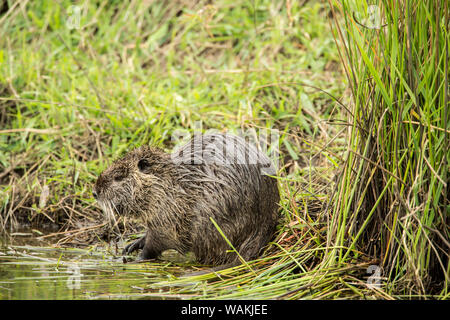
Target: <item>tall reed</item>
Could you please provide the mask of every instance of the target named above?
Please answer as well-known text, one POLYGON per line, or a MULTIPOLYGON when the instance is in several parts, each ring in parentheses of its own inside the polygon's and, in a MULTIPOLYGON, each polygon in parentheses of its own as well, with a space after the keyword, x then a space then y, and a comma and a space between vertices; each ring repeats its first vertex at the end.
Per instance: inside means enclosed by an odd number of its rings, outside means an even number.
POLYGON ((448 180, 450 159, 449 90, 448 73, 449 15, 448 0, 383 0, 377 1, 356 0, 329 1, 332 14, 332 27, 339 50, 351 94, 351 105, 347 113, 348 131, 348 150, 330 210, 333 214, 329 224, 328 242, 339 249, 329 250, 327 262, 332 265, 350 262, 355 256, 353 249, 357 248, 377 258, 385 281, 385 289, 398 294, 449 296, 449 256, 450 248, 448 180))

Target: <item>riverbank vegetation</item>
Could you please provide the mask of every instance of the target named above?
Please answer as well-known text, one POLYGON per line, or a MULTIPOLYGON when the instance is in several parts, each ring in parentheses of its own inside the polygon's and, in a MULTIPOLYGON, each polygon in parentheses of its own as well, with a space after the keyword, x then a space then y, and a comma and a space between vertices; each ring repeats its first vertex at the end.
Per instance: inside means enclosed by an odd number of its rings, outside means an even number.
MULTIPOLYGON (((0 230, 9 236, 19 229, 31 230, 34 239, 52 240, 54 246, 87 249, 104 245, 109 255, 119 254, 125 240, 144 231, 140 223, 123 216, 111 227, 92 196, 92 186, 100 172, 128 149, 149 143, 171 151, 177 132, 213 129, 226 132, 248 131, 278 135, 278 169, 282 218, 276 236, 261 259, 220 273, 184 278, 174 276, 154 277, 141 284, 145 295, 180 298, 315 299, 369 299, 448 298, 449 265, 448 192, 449 151, 448 74, 449 11, 447 1, 380 1, 375 4, 358 1, 220 1, 79 1, 5 1, 0 8, 0 230)), ((185 267, 168 261, 167 268, 185 267)), ((191 270, 207 268, 190 264, 191 270)))

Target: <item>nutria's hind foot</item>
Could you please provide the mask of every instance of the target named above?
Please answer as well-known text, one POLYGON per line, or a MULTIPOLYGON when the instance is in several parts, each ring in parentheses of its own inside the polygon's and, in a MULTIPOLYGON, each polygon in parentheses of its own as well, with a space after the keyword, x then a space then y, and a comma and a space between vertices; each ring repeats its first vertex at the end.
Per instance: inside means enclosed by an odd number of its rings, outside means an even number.
POLYGON ((142 249, 144 248, 146 236, 145 235, 137 240, 136 240, 129 244, 123 249, 122 254, 123 255, 128 255, 140 249, 142 249))

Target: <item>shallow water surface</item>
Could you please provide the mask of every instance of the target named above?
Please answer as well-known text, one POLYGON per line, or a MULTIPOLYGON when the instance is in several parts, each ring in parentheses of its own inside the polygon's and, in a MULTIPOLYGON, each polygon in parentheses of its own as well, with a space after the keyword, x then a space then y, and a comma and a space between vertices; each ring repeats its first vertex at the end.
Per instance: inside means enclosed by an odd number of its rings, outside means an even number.
POLYGON ((158 282, 167 282, 184 273, 187 269, 179 266, 169 261, 160 261, 148 263, 123 263, 121 256, 115 256, 109 253, 103 248, 92 247, 88 250, 73 248, 56 248, 49 246, 35 246, 25 244, 7 243, 3 241, 0 246, 0 300, 27 299, 104 299, 177 298, 169 294, 170 288, 165 288, 157 285, 158 282))

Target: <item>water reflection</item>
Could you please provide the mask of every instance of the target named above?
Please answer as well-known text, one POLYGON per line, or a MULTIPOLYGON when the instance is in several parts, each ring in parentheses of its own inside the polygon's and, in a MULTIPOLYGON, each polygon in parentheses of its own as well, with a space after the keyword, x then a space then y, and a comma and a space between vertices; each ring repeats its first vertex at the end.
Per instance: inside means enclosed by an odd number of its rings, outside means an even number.
POLYGON ((159 288, 153 290, 151 284, 172 279, 184 273, 187 269, 169 261, 162 260, 149 263, 122 263, 122 257, 109 254, 105 248, 95 247, 88 250, 73 248, 54 248, 50 246, 19 245, 20 241, 9 243, 3 240, 0 249, 0 300, 27 299, 103 299, 118 298, 122 299, 149 298, 162 298, 171 296, 159 288))

